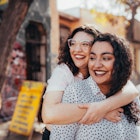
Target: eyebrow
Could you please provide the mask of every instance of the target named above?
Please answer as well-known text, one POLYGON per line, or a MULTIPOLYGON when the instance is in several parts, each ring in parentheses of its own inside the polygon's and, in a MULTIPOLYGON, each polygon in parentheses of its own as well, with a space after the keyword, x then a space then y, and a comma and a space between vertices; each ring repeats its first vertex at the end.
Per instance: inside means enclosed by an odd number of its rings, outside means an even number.
MULTIPOLYGON (((114 54, 109 52, 105 52, 100 55, 103 55, 107 54, 114 55, 114 54)), ((93 52, 89 53, 95 55, 97 55, 93 52)))
MULTIPOLYGON (((82 40, 82 41, 80 41, 80 42, 90 42, 93 43, 93 41, 90 40, 82 40)), ((74 39, 68 39, 72 41, 76 41, 77 42, 77 40, 74 39)), ((79 42, 79 41, 78 42, 79 42)))

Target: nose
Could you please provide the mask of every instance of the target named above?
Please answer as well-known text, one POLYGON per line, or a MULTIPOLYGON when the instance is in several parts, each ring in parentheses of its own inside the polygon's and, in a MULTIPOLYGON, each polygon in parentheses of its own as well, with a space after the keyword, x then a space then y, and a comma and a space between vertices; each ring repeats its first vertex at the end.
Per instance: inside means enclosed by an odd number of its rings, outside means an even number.
POLYGON ((102 61, 100 60, 96 60, 94 64, 94 68, 95 67, 97 68, 102 67, 102 61))
POLYGON ((80 44, 81 43, 76 43, 76 45, 74 49, 76 51, 81 51, 82 50, 80 44))

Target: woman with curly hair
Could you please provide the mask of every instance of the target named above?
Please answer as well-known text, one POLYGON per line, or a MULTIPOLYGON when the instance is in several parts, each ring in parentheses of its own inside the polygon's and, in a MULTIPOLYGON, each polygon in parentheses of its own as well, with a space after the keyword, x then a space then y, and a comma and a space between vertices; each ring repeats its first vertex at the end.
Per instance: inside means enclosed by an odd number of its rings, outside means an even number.
MULTIPOLYGON (((100 34, 94 41, 94 43, 91 49, 89 61, 88 65, 90 76, 86 79, 79 82, 74 83, 68 86, 64 92, 62 102, 67 104, 68 103, 74 103, 78 104, 85 103, 100 102, 116 94, 120 90, 122 89, 129 79, 131 74, 132 68, 132 57, 128 46, 125 41, 112 34, 107 33, 105 34, 100 34), (97 84, 99 88, 95 85, 97 84)), ((136 124, 139 120, 138 116, 140 112, 135 102, 133 102, 123 107, 125 113, 120 113, 121 117, 121 121, 115 123, 109 121, 103 118, 100 122, 88 125, 84 124, 77 123, 73 123, 65 125, 56 125, 52 126, 50 140, 66 140, 64 139, 71 140, 88 140, 86 139, 95 140, 139 140, 136 124)))
MULTIPOLYGON (((116 122, 121 120, 120 116, 117 116, 123 111, 120 107, 129 103, 137 96, 138 92, 134 86, 131 82, 128 82, 125 87, 123 91, 117 91, 117 94, 114 95, 103 101, 99 102, 95 102, 88 104, 83 105, 71 104, 62 104, 61 102, 64 91, 68 85, 72 84, 76 81, 80 81, 89 77, 88 67, 88 63, 90 51, 94 40, 97 36, 99 32, 91 26, 84 25, 79 27, 75 29, 67 39, 65 47, 60 47, 60 53, 58 58, 59 60, 58 65, 54 70, 51 77, 48 81, 48 84, 43 103, 42 114, 43 122, 46 124, 65 124, 72 123, 77 121, 81 123, 88 124, 94 123, 100 121, 103 117, 113 122, 116 122)), ((45 129, 43 136, 45 140, 50 135, 45 135, 51 133, 45 129)), ((47 128, 50 129, 48 125, 47 126, 47 128)))

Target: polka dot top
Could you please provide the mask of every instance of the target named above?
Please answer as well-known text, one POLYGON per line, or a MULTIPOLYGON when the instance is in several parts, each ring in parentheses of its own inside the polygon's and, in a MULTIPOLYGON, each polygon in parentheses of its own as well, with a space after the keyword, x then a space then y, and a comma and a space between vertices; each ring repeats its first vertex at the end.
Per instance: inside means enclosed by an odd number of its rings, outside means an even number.
MULTIPOLYGON (((136 125, 133 123, 129 123, 126 118, 125 115, 122 114, 122 119, 120 122, 116 123, 111 122, 106 120, 107 119, 103 119, 98 123, 93 124, 89 125, 80 124, 76 123, 65 125, 53 125, 52 128, 50 138, 50 140, 139 140, 138 135, 138 131, 136 125)), ((62 102, 67 103, 88 103, 97 102, 106 99, 106 98, 100 91, 98 87, 91 77, 88 78, 88 79, 80 81, 81 82, 76 82, 68 86, 65 91, 62 102)))

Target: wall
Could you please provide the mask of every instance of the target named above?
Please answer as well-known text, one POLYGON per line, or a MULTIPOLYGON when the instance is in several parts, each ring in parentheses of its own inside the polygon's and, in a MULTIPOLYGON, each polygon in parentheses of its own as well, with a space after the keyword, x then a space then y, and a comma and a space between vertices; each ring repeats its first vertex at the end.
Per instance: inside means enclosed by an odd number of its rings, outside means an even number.
POLYGON ((50 49, 51 64, 51 72, 55 66, 56 66, 58 53, 59 43, 60 45, 59 40, 60 42, 59 38, 60 34, 59 36, 59 19, 58 12, 56 6, 56 1, 54 0, 50 0, 50 4, 49 9, 51 20, 50 36, 50 47, 51 51, 50 49))

